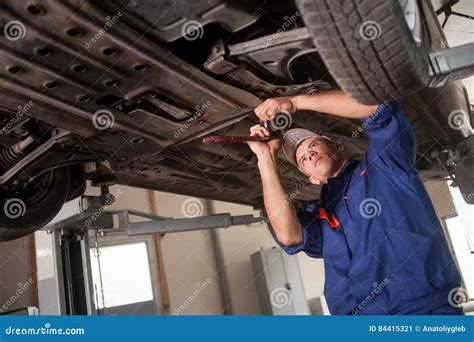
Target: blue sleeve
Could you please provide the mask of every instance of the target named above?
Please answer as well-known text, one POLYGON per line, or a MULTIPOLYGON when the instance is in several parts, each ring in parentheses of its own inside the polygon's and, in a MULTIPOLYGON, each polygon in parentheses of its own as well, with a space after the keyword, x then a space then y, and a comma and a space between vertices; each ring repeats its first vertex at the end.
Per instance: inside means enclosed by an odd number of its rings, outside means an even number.
POLYGON ((283 244, 277 240, 277 242, 280 246, 287 253, 291 255, 304 251, 308 256, 316 258, 322 258, 322 235, 320 223, 314 214, 305 210, 302 210, 297 213, 300 224, 303 230, 303 241, 301 244, 294 246, 287 246, 283 244))
POLYGON ((371 114, 368 118, 361 119, 362 127, 367 133, 370 140, 370 144, 366 154, 366 160, 370 163, 375 164, 389 170, 412 172, 416 172, 415 162, 416 156, 416 142, 414 134, 410 124, 404 115, 403 110, 399 102, 387 102, 378 106, 375 112, 371 114))

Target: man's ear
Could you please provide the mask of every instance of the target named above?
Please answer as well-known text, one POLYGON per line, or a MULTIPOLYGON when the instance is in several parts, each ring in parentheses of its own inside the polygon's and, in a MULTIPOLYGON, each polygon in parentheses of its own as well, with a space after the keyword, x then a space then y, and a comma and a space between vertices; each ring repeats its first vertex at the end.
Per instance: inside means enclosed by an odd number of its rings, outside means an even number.
POLYGON ((309 176, 309 180, 312 184, 316 185, 320 185, 321 183, 321 181, 311 176, 310 178, 309 176))

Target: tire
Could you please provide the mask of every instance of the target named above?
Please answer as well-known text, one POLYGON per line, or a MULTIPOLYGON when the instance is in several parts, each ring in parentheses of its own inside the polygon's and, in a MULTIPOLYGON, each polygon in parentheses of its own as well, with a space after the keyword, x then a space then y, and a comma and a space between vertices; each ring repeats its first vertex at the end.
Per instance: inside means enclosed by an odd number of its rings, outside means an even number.
POLYGON ((407 24, 401 7, 397 0, 373 0, 365 1, 343 0, 296 0, 297 5, 313 39, 315 45, 329 71, 340 87, 357 101, 364 104, 376 104, 386 101, 402 98, 414 93, 427 85, 429 77, 428 58, 428 52, 423 46, 418 47, 407 24))
POLYGON ((0 241, 10 241, 27 235, 41 228, 54 218, 61 208, 65 201, 69 193, 69 186, 71 179, 70 171, 69 167, 64 167, 49 172, 39 177, 29 184, 26 188, 14 193, 5 194, 0 194, 0 241))
POLYGON ((72 200, 84 194, 86 189, 86 174, 85 176, 83 165, 79 164, 70 166, 71 174, 71 181, 69 187, 69 192, 66 201, 72 200))

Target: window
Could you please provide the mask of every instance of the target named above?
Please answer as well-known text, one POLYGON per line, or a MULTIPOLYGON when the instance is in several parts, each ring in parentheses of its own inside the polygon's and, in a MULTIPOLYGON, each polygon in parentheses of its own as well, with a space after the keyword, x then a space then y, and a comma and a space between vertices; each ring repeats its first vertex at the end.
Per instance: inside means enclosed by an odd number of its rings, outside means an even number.
POLYGON ((130 243, 96 248, 91 248, 91 262, 94 293, 98 308, 105 308, 153 300, 153 294, 147 247, 145 242, 130 243))

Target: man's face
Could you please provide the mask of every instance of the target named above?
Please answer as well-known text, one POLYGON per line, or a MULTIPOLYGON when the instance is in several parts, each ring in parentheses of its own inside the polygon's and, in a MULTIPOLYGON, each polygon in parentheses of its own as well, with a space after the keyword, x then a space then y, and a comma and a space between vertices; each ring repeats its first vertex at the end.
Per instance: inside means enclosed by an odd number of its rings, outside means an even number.
POLYGON ((296 160, 299 168, 307 175, 311 178, 318 180, 323 180, 334 176, 338 169, 340 162, 340 156, 337 144, 317 137, 311 137, 304 140, 298 147, 296 151, 296 160))

